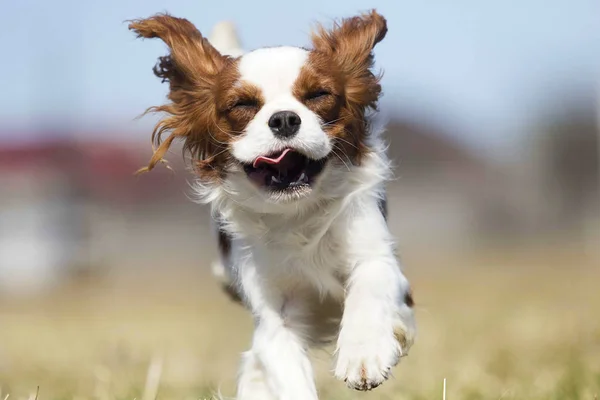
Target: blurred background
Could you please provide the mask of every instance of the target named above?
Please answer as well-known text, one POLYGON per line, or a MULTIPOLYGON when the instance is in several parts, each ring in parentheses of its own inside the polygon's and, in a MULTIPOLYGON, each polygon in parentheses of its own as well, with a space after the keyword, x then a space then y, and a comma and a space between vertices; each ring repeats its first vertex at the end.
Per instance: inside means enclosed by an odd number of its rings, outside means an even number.
POLYGON ((459 1, 398 1, 206 2, 175 0, 106 0, 99 2, 8 0, 0 12, 2 55, 0 70, 0 396, 29 397, 39 389, 41 398, 202 398, 220 390, 232 397, 239 353, 250 344, 251 318, 242 308, 228 302, 208 272, 216 253, 206 208, 189 201, 191 179, 177 148, 168 157, 174 172, 161 168, 137 178, 133 174, 151 155, 150 134, 157 117, 135 118, 148 107, 164 102, 167 89, 150 71, 157 58, 166 51, 162 42, 135 40, 124 21, 164 11, 189 19, 226 53, 276 45, 307 46, 311 25, 375 8, 388 19, 389 35, 375 48, 377 67, 384 70, 380 119, 387 121, 391 155, 395 162, 397 179, 389 185, 391 228, 398 240, 406 273, 414 283, 421 334, 412 354, 400 366, 393 381, 370 394, 355 394, 330 378, 331 363, 326 351, 315 354, 322 396, 333 399, 378 398, 441 398, 441 380, 448 377, 448 392, 457 398, 590 399, 600 390, 600 109, 597 99, 600 86, 600 3, 590 0, 459 1))

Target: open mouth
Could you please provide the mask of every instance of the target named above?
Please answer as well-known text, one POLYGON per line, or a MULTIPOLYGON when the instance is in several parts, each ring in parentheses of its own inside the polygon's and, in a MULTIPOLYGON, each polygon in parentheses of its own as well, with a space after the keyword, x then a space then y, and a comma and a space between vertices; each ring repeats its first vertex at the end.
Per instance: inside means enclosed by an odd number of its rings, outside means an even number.
POLYGON ((288 148, 282 151, 264 156, 257 157, 252 164, 245 164, 244 169, 249 179, 260 187, 275 191, 283 191, 310 187, 319 173, 323 170, 326 161, 326 157, 320 160, 313 160, 298 152, 288 148))

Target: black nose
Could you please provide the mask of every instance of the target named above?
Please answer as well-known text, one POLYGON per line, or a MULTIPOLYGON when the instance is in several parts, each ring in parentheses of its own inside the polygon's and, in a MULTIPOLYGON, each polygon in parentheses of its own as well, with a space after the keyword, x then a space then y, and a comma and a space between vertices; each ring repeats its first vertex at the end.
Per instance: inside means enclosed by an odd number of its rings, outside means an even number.
POLYGON ((301 124, 301 120, 299 116, 295 113, 290 111, 280 111, 272 115, 268 122, 268 125, 276 136, 283 138, 288 138, 293 137, 297 133, 299 129, 301 124))

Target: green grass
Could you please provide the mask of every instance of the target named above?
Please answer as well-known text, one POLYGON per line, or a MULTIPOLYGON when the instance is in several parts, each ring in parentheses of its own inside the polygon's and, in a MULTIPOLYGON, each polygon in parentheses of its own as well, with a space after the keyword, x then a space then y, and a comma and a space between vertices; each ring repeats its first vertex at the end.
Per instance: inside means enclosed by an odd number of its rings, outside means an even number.
MULTIPOLYGON (((315 351, 314 358, 321 398, 330 400, 381 399, 441 400, 443 379, 447 378, 447 400, 503 399, 536 400, 593 400, 600 390, 600 271, 589 261, 547 255, 503 259, 488 257, 426 263, 410 259, 408 273, 414 287, 419 327, 418 339, 410 354, 394 372, 394 378, 370 393, 353 392, 330 376, 331 360, 326 350, 315 351)), ((45 299, 0 301, 0 399, 34 399, 39 385, 39 400, 147 400, 160 399, 195 400, 208 398, 220 388, 224 398, 233 398, 238 358, 250 341, 251 321, 247 312, 226 300, 208 276, 199 272, 179 272, 160 277, 146 272, 135 277, 77 285, 45 299)))

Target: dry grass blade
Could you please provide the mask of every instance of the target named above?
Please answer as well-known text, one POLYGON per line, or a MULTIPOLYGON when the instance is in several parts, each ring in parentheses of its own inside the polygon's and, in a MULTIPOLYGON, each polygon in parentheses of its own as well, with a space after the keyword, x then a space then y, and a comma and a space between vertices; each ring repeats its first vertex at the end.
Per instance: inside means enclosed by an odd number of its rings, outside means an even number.
POLYGON ((31 400, 38 400, 39 395, 39 391, 40 387, 38 385, 36 391, 37 392, 31 394, 28 399, 31 400))
POLYGON ((444 378, 443 383, 443 400, 446 400, 446 378, 444 378))
POLYGON ((163 358, 155 357, 152 361, 148 369, 142 400, 156 400, 160 384, 160 380, 162 375, 162 368, 163 364, 162 359, 163 358))

